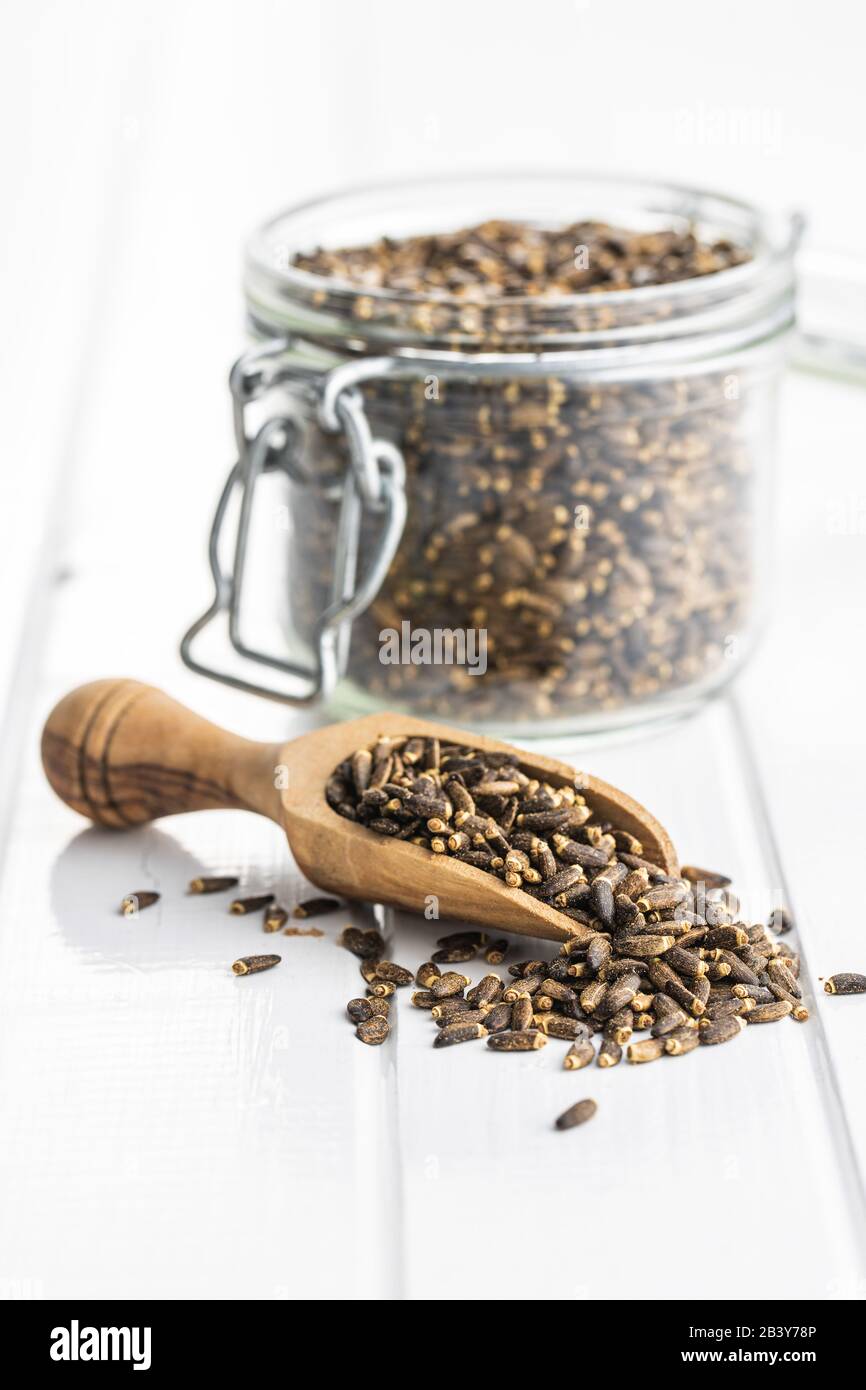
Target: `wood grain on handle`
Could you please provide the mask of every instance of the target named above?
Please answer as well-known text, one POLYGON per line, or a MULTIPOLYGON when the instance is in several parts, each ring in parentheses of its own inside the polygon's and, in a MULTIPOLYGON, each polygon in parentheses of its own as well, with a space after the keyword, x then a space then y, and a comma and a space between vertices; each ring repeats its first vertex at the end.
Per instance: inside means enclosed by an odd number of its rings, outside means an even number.
POLYGON ((59 702, 47 720, 42 739, 42 759, 46 774, 55 792, 72 808, 101 825, 119 827, 137 825, 168 814, 219 808, 250 809, 280 822, 279 797, 274 787, 274 770, 281 746, 256 743, 220 729, 152 687, 132 680, 101 680, 76 689, 59 702))

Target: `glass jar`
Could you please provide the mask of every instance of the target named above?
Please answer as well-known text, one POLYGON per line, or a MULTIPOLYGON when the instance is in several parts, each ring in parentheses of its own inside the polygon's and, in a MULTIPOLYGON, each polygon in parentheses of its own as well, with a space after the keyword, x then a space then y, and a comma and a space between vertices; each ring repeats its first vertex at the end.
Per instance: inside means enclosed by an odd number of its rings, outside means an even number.
POLYGON ((186 664, 243 688, 295 703, 323 702, 340 717, 386 706, 522 736, 593 733, 681 713, 728 681, 747 657, 760 627, 772 517, 770 488, 776 440, 777 388, 794 322, 794 256, 800 225, 728 198, 689 189, 603 178, 496 176, 410 182, 329 197, 284 213, 255 233, 247 252, 245 291, 255 345, 231 372, 239 456, 220 503, 211 544, 216 600, 183 641, 186 664), (492 217, 560 227, 588 218, 639 231, 692 228, 700 240, 732 242, 751 255, 745 263, 698 278, 628 290, 475 302, 343 283, 294 267, 296 253, 473 226, 492 217), (263 652, 241 636, 242 593, 256 481, 269 472, 280 476, 289 545, 270 585, 284 611, 283 650, 263 652), (241 655, 298 678, 286 693, 201 664, 191 645, 202 628, 225 608, 232 644, 241 655), (242 494, 233 569, 219 564, 219 536, 234 487, 242 494))

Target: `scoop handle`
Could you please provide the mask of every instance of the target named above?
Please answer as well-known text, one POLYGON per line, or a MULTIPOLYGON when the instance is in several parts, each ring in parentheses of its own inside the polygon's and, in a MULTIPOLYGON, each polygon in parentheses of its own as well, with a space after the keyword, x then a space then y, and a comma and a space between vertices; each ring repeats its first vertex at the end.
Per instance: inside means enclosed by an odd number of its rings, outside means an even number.
POLYGON ((49 781, 57 795, 76 811, 103 826, 127 827, 172 814, 208 809, 249 809, 280 823, 280 798, 275 784, 281 744, 256 743, 219 728, 153 687, 128 679, 105 679, 81 686, 66 695, 49 714, 42 735, 42 762, 49 781))

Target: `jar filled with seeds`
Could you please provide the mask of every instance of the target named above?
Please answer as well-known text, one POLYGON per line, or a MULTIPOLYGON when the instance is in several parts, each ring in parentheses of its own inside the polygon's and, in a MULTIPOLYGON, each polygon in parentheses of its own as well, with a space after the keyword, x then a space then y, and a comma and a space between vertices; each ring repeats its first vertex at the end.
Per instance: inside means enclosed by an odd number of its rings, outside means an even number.
POLYGON ((598 732, 682 713, 730 679, 749 653, 760 625, 768 560, 778 383, 794 321, 794 255, 799 227, 734 199, 659 184, 548 175, 418 181, 330 197, 287 212, 260 228, 248 247, 245 288, 253 344, 231 376, 239 456, 219 506, 211 548, 215 602, 184 638, 183 655, 192 668, 280 700, 325 703, 332 714, 354 714, 385 706, 518 735, 598 732), (253 519, 266 491, 284 523, 264 591, 280 617, 279 640, 267 651, 244 637, 243 583, 253 519), (290 678, 284 687, 204 665, 194 642, 202 628, 224 608, 237 652, 290 678), (235 490, 241 494, 233 570, 221 568, 218 541, 235 490))

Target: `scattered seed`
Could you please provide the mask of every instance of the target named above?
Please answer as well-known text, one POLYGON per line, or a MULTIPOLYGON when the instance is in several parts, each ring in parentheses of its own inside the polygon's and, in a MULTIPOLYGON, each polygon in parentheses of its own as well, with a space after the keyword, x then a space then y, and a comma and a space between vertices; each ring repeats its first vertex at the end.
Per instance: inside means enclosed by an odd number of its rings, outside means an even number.
POLYGON ((318 897, 299 902, 293 909, 292 916, 297 919, 304 919, 324 915, 339 909, 340 903, 336 900, 324 897, 318 897))
POLYGON ((388 1018, 382 1015, 376 1015, 358 1024, 356 1031, 357 1037, 367 1045, 380 1045, 387 1039, 390 1033, 390 1026, 388 1018))
POLYGON ((382 958, 385 948, 385 943, 380 933, 374 929, 362 929, 350 926, 345 928, 338 939, 338 944, 363 960, 370 961, 377 961, 382 958))
POLYGON ((239 879, 235 876, 193 877, 188 886, 188 891, 193 894, 208 894, 226 891, 237 886, 239 879))
POLYGON ((556 1128, 560 1130, 567 1130, 582 1124, 592 1118, 597 1110, 597 1103, 592 1099, 585 1099, 576 1103, 560 1115, 555 1122, 556 1128))
POLYGON ((866 993, 866 975, 848 972, 834 975, 828 978, 824 984, 824 989, 827 994, 850 995, 866 993))
POLYGON ((142 890, 142 891, 126 895, 121 901, 121 913, 125 916, 134 916, 141 910, 143 910, 159 901, 161 895, 157 892, 142 890))
POLYGON ((264 929, 266 933, 272 933, 281 930, 285 925, 288 920, 288 915, 286 911, 279 907, 271 907, 266 910, 264 918, 264 929))
POLYGON ((274 895, 269 893, 234 900, 230 905, 229 911, 234 915, 248 915, 261 910, 268 906, 273 900, 274 895))
POLYGON ((376 966, 376 975, 377 981, 389 982, 398 987, 404 987, 414 983, 415 978, 411 970, 387 960, 379 960, 376 966))
POLYGON ((488 1029, 480 1022, 464 1024, 461 1018, 453 1023, 446 1024, 440 1031, 434 1040, 434 1046, 443 1047, 475 1040, 487 1036, 488 1029))
POLYGON ((280 963, 281 956, 273 954, 260 954, 241 958, 235 961, 232 966, 233 972, 239 976, 255 973, 270 969, 280 963))

